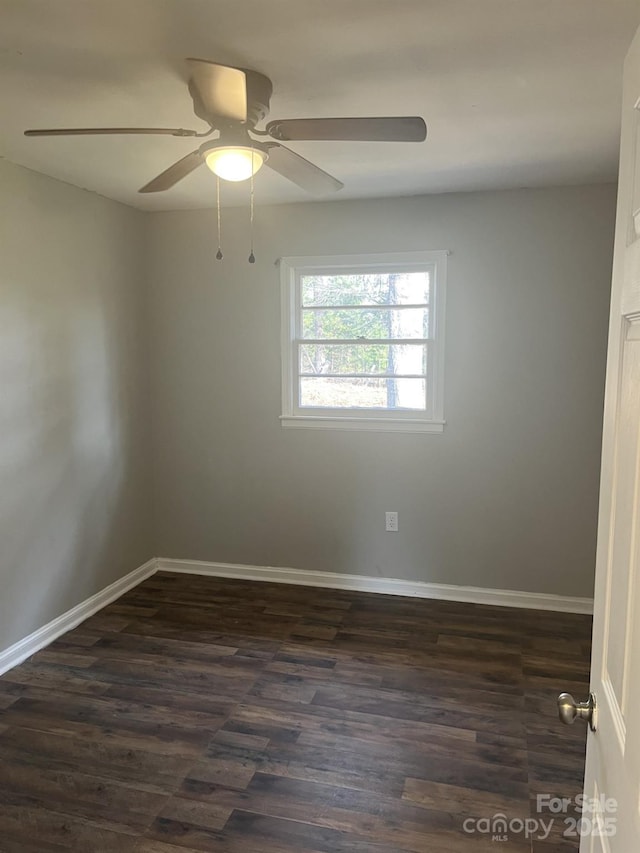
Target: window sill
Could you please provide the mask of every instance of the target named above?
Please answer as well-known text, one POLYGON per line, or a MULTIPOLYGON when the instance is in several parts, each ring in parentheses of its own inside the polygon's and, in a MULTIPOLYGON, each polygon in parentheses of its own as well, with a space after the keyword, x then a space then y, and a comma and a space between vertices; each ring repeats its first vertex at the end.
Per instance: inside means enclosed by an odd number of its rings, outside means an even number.
POLYGON ((444 430, 445 421, 429 421, 414 419, 397 419, 366 417, 340 417, 296 415, 288 415, 279 417, 283 428, 313 429, 329 429, 388 432, 423 433, 441 434, 444 430))

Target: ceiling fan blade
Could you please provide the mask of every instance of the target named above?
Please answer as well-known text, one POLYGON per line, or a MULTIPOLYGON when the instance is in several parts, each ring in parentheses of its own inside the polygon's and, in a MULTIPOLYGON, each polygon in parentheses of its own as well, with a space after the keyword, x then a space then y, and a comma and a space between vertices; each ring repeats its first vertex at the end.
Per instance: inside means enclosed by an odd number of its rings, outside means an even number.
POLYGON ((344 184, 312 163, 286 147, 276 144, 268 146, 268 158, 264 164, 304 189, 315 194, 323 194, 340 190, 344 184))
POLYGON ((222 65, 199 59, 187 59, 190 72, 189 90, 193 99, 196 115, 209 122, 215 118, 240 122, 247 122, 247 80, 245 72, 240 69, 222 65))
POLYGON ((268 123, 265 131, 275 139, 284 141, 295 140, 375 141, 420 142, 426 140, 427 130, 424 120, 420 117, 355 117, 351 118, 330 118, 275 120, 268 123))
POLYGON ((31 129, 24 132, 24 136, 55 136, 88 135, 131 134, 162 135, 166 135, 182 137, 195 137, 203 135, 196 131, 179 128, 59 128, 55 129, 31 129))
POLYGON ((198 149, 190 153, 175 163, 139 190, 140 193, 150 193, 163 191, 169 189, 188 175, 204 162, 204 160, 198 149))

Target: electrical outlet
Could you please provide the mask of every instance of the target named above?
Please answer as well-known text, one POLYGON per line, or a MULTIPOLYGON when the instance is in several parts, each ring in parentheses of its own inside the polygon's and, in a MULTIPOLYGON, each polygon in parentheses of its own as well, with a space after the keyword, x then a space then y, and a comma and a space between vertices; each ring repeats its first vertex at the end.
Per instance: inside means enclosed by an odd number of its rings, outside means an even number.
POLYGON ((398 532, 399 528, 398 523, 398 512, 392 511, 386 511, 385 514, 385 530, 388 532, 398 532))

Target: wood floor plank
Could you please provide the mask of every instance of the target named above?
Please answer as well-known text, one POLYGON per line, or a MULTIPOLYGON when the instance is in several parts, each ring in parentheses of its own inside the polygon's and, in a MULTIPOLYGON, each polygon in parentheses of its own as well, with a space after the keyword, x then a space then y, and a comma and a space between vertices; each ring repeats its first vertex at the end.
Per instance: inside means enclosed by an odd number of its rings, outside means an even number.
POLYGON ((46 845, 51 845, 50 850, 98 850, 102 853, 131 853, 137 836, 132 832, 116 831, 118 826, 98 820, 89 820, 52 809, 47 809, 38 804, 22 803, 19 797, 14 797, 12 802, 0 801, 0 822, 3 838, 26 839, 31 843, 37 843, 39 849, 47 849, 46 845))
MULTIPOLYGON (((278 819, 287 819, 352 835, 373 844, 381 844, 415 853, 423 853, 426 841, 437 840, 439 850, 462 850, 468 840, 449 809, 427 810, 405 800, 344 788, 337 788, 321 783, 307 782, 257 773, 245 792, 235 792, 217 788, 206 791, 185 784, 181 795, 213 803, 223 803, 234 810, 251 810, 251 814, 278 819)), ((528 811, 526 803, 522 814, 528 811)))
POLYGON ((458 815, 481 817, 501 812, 516 818, 529 817, 531 802, 511 791, 499 794, 463 785, 454 785, 407 777, 402 799, 433 809, 446 809, 458 815))
MULTIPOLYGON (((574 797, 582 787, 585 730, 559 726, 554 699, 563 689, 582 695, 588 691, 590 618, 568 613, 561 623, 550 613, 164 573, 158 573, 0 679, 0 853, 43 853, 64 850, 80 853, 409 853, 480 853, 495 846, 487 834, 464 830, 464 819, 537 816, 537 794, 574 797)), ((534 853, 570 853, 579 847, 556 826, 546 840, 533 840, 534 853)), ((514 832, 498 846, 503 853, 531 853, 532 842, 514 832)))
MULTIPOLYGON (((309 705, 303 708, 279 707, 241 703, 236 707, 232 716, 225 724, 224 729, 239 731, 243 725, 272 732, 288 731, 295 735, 287 740, 296 740, 304 732, 317 733, 330 739, 335 736, 347 736, 377 743, 383 742, 393 745, 398 741, 409 743, 439 741, 450 741, 450 750, 456 752, 459 740, 474 743, 478 741, 479 734, 471 729, 459 729, 451 726, 411 721, 394 720, 392 726, 387 726, 382 735, 379 717, 355 712, 339 712, 319 706, 309 705)), ((517 739, 511 738, 508 745, 522 744, 522 738, 517 739)))

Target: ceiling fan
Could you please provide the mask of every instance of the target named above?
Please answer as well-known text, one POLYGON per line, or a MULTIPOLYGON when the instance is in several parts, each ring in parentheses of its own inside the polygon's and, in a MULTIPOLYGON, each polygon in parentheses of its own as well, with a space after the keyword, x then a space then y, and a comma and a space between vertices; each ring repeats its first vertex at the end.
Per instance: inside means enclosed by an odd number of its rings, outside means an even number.
POLYGON ((182 158, 140 189, 141 194, 167 190, 204 163, 217 175, 225 180, 240 181, 251 177, 263 164, 311 193, 325 193, 339 190, 344 186, 339 180, 285 146, 280 142, 308 140, 420 142, 426 140, 426 125, 422 117, 305 118, 269 121, 263 131, 255 127, 268 115, 273 83, 265 76, 252 70, 222 65, 199 59, 188 59, 189 77, 188 88, 193 101, 195 114, 209 125, 209 129, 203 132, 179 128, 88 128, 34 129, 25 131, 25 136, 44 136, 130 134, 166 135, 182 137, 207 137, 217 132, 218 136, 182 158))

